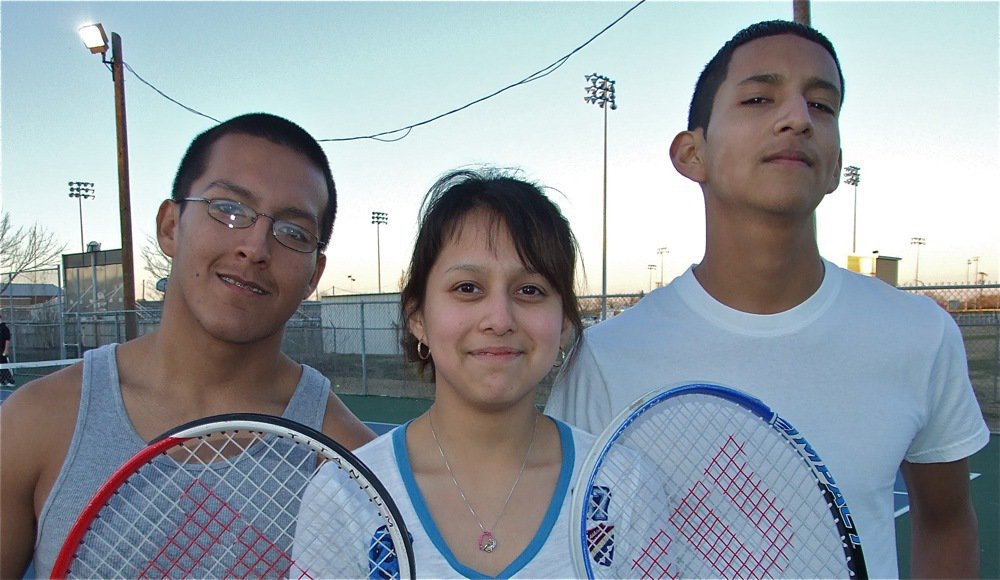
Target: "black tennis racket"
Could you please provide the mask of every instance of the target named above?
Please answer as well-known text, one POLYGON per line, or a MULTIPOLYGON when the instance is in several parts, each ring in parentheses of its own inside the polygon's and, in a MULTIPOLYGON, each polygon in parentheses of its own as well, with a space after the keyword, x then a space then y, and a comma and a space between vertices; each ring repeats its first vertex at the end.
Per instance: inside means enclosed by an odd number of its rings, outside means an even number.
POLYGON ((571 540, 577 575, 590 578, 677 578, 681 577, 746 578, 867 578, 858 531, 843 494, 817 452, 798 431, 759 400, 730 388, 708 384, 690 384, 649 393, 621 413, 603 433, 583 465, 574 488, 571 540))
POLYGON ((369 576, 375 578, 414 578, 414 566, 409 534, 392 499, 369 469, 347 450, 320 432, 279 417, 251 414, 231 414, 205 418, 177 427, 160 436, 115 472, 88 503, 70 532, 56 560, 52 577, 123 578, 309 578, 318 576, 299 555, 320 552, 332 557, 357 558, 357 554, 335 554, 337 544, 313 546, 296 534, 302 497, 309 489, 317 501, 327 500, 354 507, 338 513, 328 521, 312 523, 315 542, 348 528, 379 530, 366 540, 369 576), (316 497, 311 482, 322 473, 322 492, 330 497, 316 497))

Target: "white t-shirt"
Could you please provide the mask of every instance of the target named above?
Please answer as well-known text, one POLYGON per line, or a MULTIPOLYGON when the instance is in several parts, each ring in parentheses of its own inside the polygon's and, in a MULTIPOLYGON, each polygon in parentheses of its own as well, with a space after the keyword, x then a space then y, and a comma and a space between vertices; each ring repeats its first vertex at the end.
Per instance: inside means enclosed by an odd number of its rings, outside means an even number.
MULTIPOLYGON (((409 423, 398 427, 360 448, 355 453, 377 476, 395 502, 411 537, 417 576, 421 578, 483 578, 483 574, 460 563, 445 542, 430 513, 413 475, 406 447, 405 436, 409 423)), ((570 553, 569 531, 571 487, 576 478, 580 463, 593 444, 594 436, 556 420, 562 451, 562 465, 554 493, 537 533, 526 549, 497 578, 565 578, 574 576, 570 553)), ((385 523, 373 519, 365 526, 347 529, 337 524, 337 513, 345 507, 315 498, 332 496, 328 489, 321 493, 314 489, 305 493, 299 519, 296 546, 319 546, 315 551, 295 550, 295 562, 314 577, 369 577, 368 556, 371 546, 383 540, 372 540, 379 535, 378 527, 385 523), (357 554, 356 558, 340 558, 334 563, 322 551, 327 542, 349 542, 355 545, 343 552, 357 554), (327 536, 317 542, 317 535, 327 536)), ((314 483, 323 486, 321 469, 320 477, 314 483)))
POLYGON ((854 274, 825 261, 825 278, 816 293, 796 308, 773 315, 754 315, 735 310, 715 300, 699 285, 691 269, 616 317, 588 329, 572 364, 558 377, 545 413, 597 434, 623 409, 648 391, 684 382, 721 383, 757 397, 798 428, 829 466, 856 518, 870 577, 898 577, 893 512, 893 485, 900 462, 935 463, 964 459, 986 445, 990 436, 970 385, 961 333, 949 315, 928 298, 904 293, 876 279, 854 274))

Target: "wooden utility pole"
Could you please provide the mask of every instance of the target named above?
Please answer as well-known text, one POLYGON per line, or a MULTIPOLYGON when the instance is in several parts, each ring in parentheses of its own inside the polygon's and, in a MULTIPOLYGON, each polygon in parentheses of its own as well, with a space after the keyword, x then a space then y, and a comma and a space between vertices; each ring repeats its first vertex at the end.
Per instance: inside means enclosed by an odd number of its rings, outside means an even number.
POLYGON ((811 26, 810 5, 810 0, 792 0, 793 8, 793 18, 795 22, 807 26, 811 26))

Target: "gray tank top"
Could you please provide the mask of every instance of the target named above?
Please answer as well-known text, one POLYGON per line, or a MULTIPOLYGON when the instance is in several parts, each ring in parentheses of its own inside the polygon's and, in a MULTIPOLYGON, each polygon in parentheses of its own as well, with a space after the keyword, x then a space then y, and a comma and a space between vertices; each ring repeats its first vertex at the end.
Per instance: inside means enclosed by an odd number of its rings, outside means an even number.
MULTIPOLYGON (((33 574, 38 577, 48 577, 62 543, 87 502, 110 475, 128 459, 145 447, 146 443, 136 432, 127 414, 121 394, 115 353, 116 343, 86 352, 84 356, 81 398, 75 429, 65 460, 52 490, 43 507, 38 524, 33 563, 33 574)), ((329 380, 313 368, 302 364, 303 373, 294 393, 282 416, 320 431, 330 390, 329 380)))

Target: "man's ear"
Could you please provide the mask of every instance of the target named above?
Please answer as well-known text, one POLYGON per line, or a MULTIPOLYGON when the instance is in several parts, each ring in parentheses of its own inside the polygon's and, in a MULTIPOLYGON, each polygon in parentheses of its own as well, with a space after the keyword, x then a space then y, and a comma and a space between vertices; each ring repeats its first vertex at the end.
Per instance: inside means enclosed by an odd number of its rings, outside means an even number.
POLYGON ((705 142, 703 129, 699 128, 691 131, 684 131, 676 135, 670 146, 670 155, 673 166, 680 174, 697 183, 705 183, 707 176, 703 155, 705 142))
POLYGON ((317 251, 317 257, 315 269, 305 290, 303 300, 307 299, 315 291, 319 284, 321 277, 325 270, 327 259, 326 255, 317 251))
POLYGON ((162 252, 168 257, 173 258, 175 250, 177 229, 180 217, 181 205, 169 199, 162 201, 159 207, 156 219, 156 230, 158 243, 162 252))
POLYGON ((838 161, 837 161, 834 173, 831 177, 831 182, 828 189, 827 194, 831 193, 838 188, 842 171, 842 150, 840 150, 838 154, 838 161))

